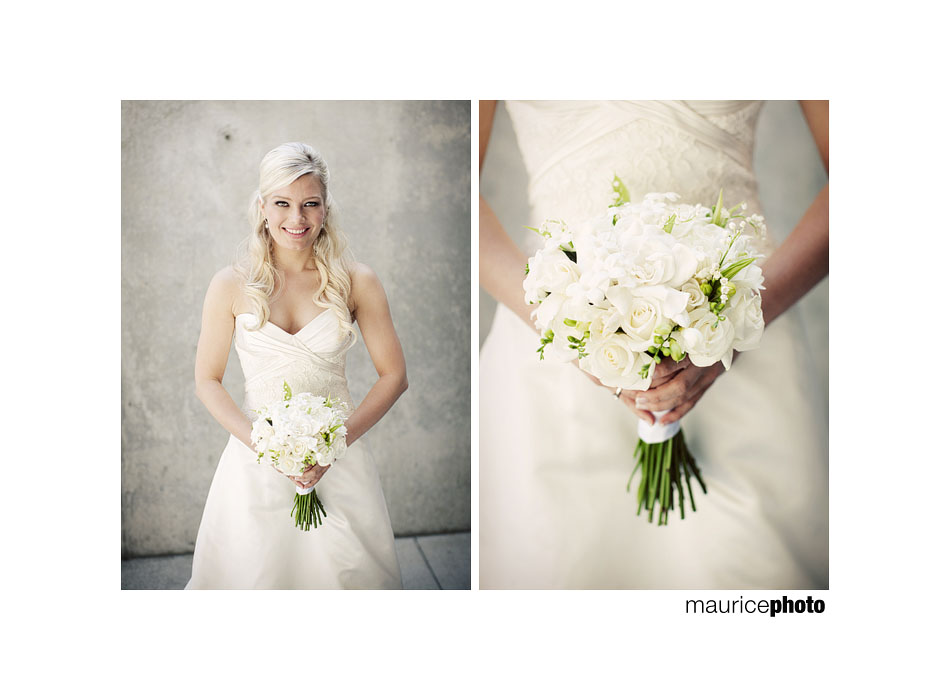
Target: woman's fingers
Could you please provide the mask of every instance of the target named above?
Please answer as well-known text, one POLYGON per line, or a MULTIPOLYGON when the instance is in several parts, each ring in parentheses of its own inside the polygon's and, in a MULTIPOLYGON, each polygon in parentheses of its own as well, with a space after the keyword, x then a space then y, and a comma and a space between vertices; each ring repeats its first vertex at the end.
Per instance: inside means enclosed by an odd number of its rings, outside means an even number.
POLYGON ((316 465, 309 469, 300 476, 298 484, 302 488, 309 488, 315 485, 319 481, 329 468, 329 466, 324 466, 316 465))
POLYGON ((652 425, 655 420, 653 415, 649 412, 643 409, 638 408, 636 402, 636 398, 639 392, 635 391, 623 391, 620 399, 635 415, 649 424, 652 425))
POLYGON ((692 389, 685 400, 671 410, 658 421, 664 424, 671 424, 683 418, 695 405, 707 389, 717 377, 713 376, 706 381, 704 376, 704 385, 698 385, 692 389))
POLYGON ((697 377, 697 373, 695 369, 681 371, 675 376, 657 387, 641 393, 637 395, 636 405, 639 409, 652 411, 671 410, 681 403, 697 377))
POLYGON ((701 370, 699 376, 692 386, 688 389, 683 397, 675 402, 675 406, 669 408, 670 410, 660 421, 665 424, 670 424, 681 419, 692 409, 706 391, 718 377, 719 371, 714 367, 701 370))

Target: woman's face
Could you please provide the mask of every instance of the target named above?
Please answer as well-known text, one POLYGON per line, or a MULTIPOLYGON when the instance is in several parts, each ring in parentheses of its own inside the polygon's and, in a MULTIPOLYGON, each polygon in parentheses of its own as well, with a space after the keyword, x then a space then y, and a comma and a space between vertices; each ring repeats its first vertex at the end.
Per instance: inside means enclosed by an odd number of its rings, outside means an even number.
POLYGON ((275 244, 282 248, 294 251, 309 250, 319 235, 326 215, 325 194, 322 183, 316 175, 310 173, 298 177, 293 183, 270 194, 263 200, 262 208, 272 238, 275 244))

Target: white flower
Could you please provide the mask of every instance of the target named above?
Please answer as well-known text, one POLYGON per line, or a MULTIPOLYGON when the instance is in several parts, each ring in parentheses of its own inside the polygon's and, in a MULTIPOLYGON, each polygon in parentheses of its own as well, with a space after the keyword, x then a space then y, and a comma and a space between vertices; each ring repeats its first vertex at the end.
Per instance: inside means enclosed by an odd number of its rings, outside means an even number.
POLYGON ((661 231, 659 235, 624 238, 623 251, 630 255, 634 265, 630 275, 640 284, 653 285, 665 285, 677 288, 696 273, 698 265, 698 258, 694 251, 686 245, 675 241, 672 237, 661 231))
POLYGON ((338 460, 344 457, 347 449, 346 439, 344 435, 338 435, 334 440, 330 448, 330 453, 335 460, 338 460))
POLYGON ((740 290, 744 288, 757 291, 763 289, 765 289, 763 285, 763 275, 760 267, 757 264, 753 263, 740 271, 732 278, 731 282, 740 290))
POLYGON ((679 339, 693 364, 702 367, 711 366, 720 360, 727 370, 731 364, 733 351, 734 329, 729 319, 719 320, 718 316, 707 309, 700 308, 690 312, 691 322, 690 327, 683 330, 679 339))
POLYGON ((294 457, 288 454, 281 456, 277 463, 277 467, 283 474, 296 476, 298 469, 298 463, 294 457))
POLYGON ((622 386, 627 389, 646 390, 649 386, 649 378, 643 379, 639 374, 643 365, 651 365, 653 361, 651 357, 634 349, 634 342, 628 335, 615 333, 604 338, 599 338, 593 342, 590 355, 579 361, 581 368, 596 376, 605 386, 622 386))
POLYGON ((672 318, 684 325, 689 323, 685 312, 688 294, 660 286, 647 286, 631 290, 614 286, 608 290, 608 299, 615 307, 619 316, 617 324, 633 341, 633 350, 644 351, 654 344, 653 339, 657 327, 668 323, 672 318))
POLYGON ((547 293, 564 294, 568 287, 576 282, 580 276, 580 271, 577 264, 569 259, 559 248, 539 250, 528 262, 528 273, 523 282, 527 303, 537 303, 544 299, 547 293))
POLYGON ((310 449, 305 439, 299 437, 295 438, 291 448, 291 453, 298 458, 304 457, 310 449))
POLYGON ((701 290, 699 282, 694 278, 690 279, 679 289, 688 296, 687 305, 687 310, 691 311, 704 305, 708 301, 705 295, 701 290))
POLYGON ((734 328, 735 336, 733 348, 738 351, 745 351, 757 347, 761 338, 764 328, 764 320, 761 308, 761 299, 760 295, 748 288, 742 288, 730 299, 728 308, 722 311, 734 328))
POLYGON ((554 332, 554 340, 545 350, 545 356, 551 355, 556 361, 565 362, 572 361, 578 357, 578 349, 570 347, 573 343, 567 338, 572 337, 578 340, 583 340, 587 329, 591 321, 603 310, 592 307, 585 302, 577 303, 564 301, 559 310, 549 323, 549 329, 554 332))

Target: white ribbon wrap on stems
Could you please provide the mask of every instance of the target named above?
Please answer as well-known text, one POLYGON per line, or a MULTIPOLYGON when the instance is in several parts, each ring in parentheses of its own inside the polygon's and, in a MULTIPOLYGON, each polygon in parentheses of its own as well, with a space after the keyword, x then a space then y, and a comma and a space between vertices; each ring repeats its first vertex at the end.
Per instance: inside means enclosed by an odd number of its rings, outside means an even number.
MULTIPOLYGON (((654 444, 663 442, 674 437, 680 428, 680 422, 676 421, 671 424, 662 424, 655 422, 652 426, 643 420, 638 421, 638 434, 640 439, 649 444, 654 444)), ((656 421, 669 412, 669 410, 664 410, 660 411, 650 411, 656 421)))
POLYGON ((307 495, 314 491, 316 485, 314 485, 309 488, 303 488, 298 485, 295 485, 296 490, 297 494, 302 496, 307 495))

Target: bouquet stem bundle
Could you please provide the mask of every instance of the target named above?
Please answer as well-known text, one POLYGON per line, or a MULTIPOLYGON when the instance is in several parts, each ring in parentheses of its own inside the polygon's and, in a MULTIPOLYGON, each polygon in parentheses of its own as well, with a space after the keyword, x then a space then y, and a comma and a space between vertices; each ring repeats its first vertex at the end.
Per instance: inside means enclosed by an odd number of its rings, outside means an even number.
POLYGON ((311 488, 307 493, 301 494, 299 490, 295 498, 293 506, 291 510, 291 514, 295 519, 295 524, 300 530, 309 531, 310 527, 322 525, 321 512, 323 517, 327 516, 325 508, 314 490, 311 488))
POLYGON ((681 519, 685 519, 684 495, 684 483, 688 494, 691 508, 694 513, 696 508, 690 481, 695 476, 704 494, 707 490, 695 461, 686 444, 681 429, 671 438, 658 443, 648 443, 640 439, 634 453, 636 464, 627 484, 628 493, 637 470, 641 470, 641 480, 637 492, 638 516, 644 508, 648 510, 648 521, 652 523, 657 502, 659 502, 658 525, 668 524, 669 512, 677 500, 681 519))

